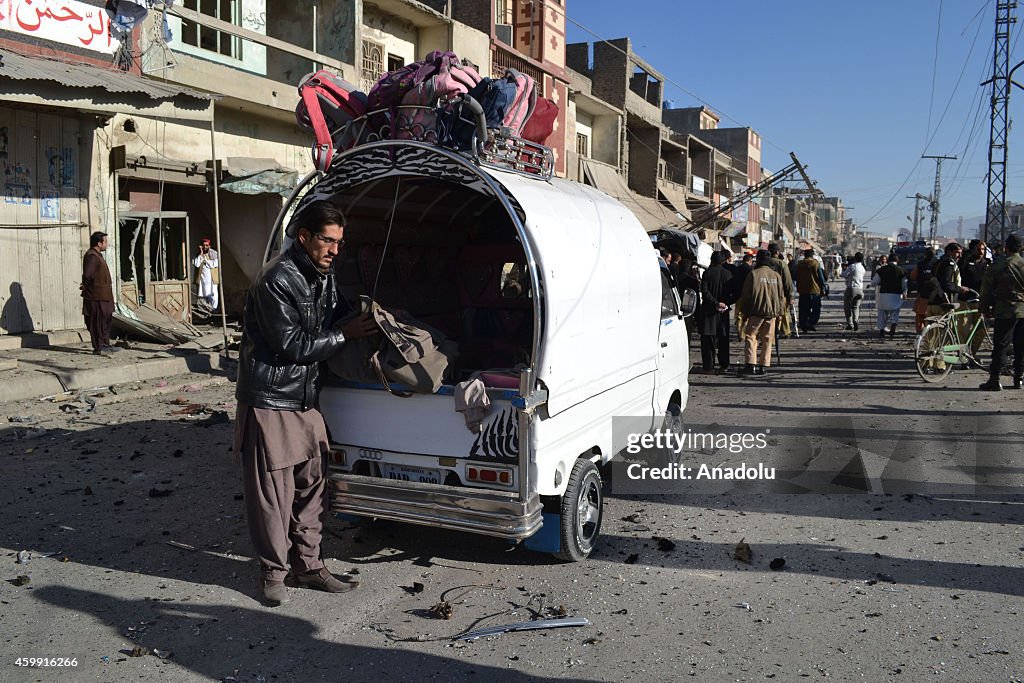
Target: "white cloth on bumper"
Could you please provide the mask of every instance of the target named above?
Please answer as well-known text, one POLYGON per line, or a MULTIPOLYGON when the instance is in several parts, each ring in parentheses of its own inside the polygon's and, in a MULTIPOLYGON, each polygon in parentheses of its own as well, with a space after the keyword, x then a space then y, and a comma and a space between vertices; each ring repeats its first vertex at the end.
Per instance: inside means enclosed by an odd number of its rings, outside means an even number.
POLYGON ((455 410, 463 413, 467 428, 473 433, 480 433, 483 421, 490 412, 491 403, 487 394, 486 387, 481 379, 475 378, 456 384, 454 391, 455 410))

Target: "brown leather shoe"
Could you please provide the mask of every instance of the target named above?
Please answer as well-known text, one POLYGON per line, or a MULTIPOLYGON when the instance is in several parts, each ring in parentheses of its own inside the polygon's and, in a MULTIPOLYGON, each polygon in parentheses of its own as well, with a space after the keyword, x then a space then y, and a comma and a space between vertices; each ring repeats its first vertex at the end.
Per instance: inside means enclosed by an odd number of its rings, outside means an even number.
POLYGON ((278 606, 288 601, 287 590, 283 581, 275 581, 264 579, 260 579, 260 586, 261 592, 267 604, 271 606, 278 606))
POLYGON ((295 581, 301 587, 312 588, 332 593, 344 593, 355 589, 359 585, 359 581, 342 581, 337 578, 325 567, 318 570, 301 574, 295 575, 295 581))

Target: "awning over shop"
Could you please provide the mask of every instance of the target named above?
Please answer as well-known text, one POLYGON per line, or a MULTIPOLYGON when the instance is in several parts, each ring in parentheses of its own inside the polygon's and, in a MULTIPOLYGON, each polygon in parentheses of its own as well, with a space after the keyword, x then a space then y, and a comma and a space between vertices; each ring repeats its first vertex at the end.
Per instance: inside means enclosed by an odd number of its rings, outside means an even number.
POLYGON ((192 90, 113 69, 107 69, 84 64, 75 64, 43 57, 31 57, 6 49, 0 49, 0 99, 25 103, 64 107, 88 111, 156 116, 184 120, 210 121, 213 117, 213 95, 192 90))
POLYGON ((287 198, 298 183, 298 172, 283 166, 273 159, 242 157, 228 157, 223 171, 230 177, 220 183, 220 187, 234 193, 251 195, 269 193, 277 193, 287 198))
POLYGON ((801 249, 807 249, 809 248, 814 250, 816 254, 822 254, 826 252, 816 243, 810 240, 804 238, 800 238, 797 240, 801 249))
POLYGON ((733 223, 720 232, 720 237, 727 238, 735 237, 745 233, 747 227, 745 223, 733 223))
POLYGON ((691 213, 687 206, 685 192, 670 186, 659 184, 658 191, 671 205, 674 210, 686 218, 691 218, 691 213))
POLYGON ((581 159, 585 178, 587 183, 615 198, 629 209, 636 217, 648 232, 667 227, 686 229, 686 222, 680 219, 669 209, 653 198, 644 197, 630 190, 625 180, 617 171, 615 167, 590 159, 581 159))

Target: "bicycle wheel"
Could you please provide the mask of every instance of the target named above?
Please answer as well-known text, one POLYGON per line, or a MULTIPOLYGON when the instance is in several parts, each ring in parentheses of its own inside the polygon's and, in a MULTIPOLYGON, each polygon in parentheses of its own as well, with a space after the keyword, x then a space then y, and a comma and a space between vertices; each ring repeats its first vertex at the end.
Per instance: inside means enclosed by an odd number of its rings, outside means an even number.
POLYGON ((982 341, 979 348, 991 352, 993 348, 993 344, 990 330, 986 319, 982 315, 981 324, 975 334, 976 335, 982 335, 982 341))
POLYGON ((943 381, 952 370, 952 363, 948 362, 948 355, 944 353, 944 347, 955 346, 955 341, 951 332, 944 323, 932 323, 924 327, 916 342, 915 349, 915 363, 918 374, 926 381, 934 383, 943 381))

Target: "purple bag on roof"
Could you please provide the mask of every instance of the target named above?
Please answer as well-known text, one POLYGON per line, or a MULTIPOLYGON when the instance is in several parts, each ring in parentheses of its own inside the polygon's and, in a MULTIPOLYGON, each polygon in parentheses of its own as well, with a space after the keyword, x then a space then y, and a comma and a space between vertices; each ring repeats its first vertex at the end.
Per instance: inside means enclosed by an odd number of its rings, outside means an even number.
POLYGON ((376 114, 372 126, 378 130, 388 127, 391 138, 407 138, 428 139, 432 134, 436 142, 436 117, 435 106, 441 98, 449 99, 466 93, 480 81, 480 76, 473 67, 463 64, 452 51, 432 51, 422 62, 415 62, 383 75, 372 88, 368 96, 368 111, 391 110, 386 114, 376 114), (399 111, 399 105, 417 105, 421 109, 399 111))

